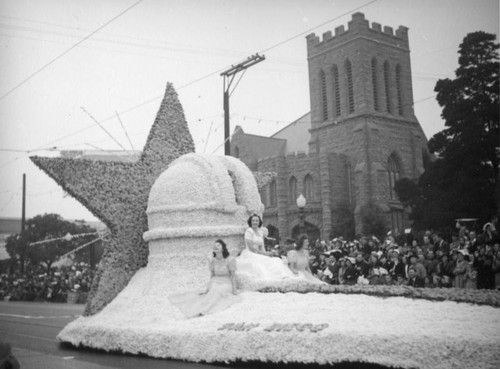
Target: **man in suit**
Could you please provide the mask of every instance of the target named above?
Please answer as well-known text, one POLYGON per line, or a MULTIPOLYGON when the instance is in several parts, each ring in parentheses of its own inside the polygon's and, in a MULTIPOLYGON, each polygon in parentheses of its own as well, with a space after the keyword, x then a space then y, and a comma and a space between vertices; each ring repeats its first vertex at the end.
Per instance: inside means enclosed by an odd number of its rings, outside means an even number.
POLYGON ((418 276, 416 271, 415 268, 411 267, 410 267, 408 271, 409 275, 407 286, 418 287, 424 287, 425 285, 425 279, 418 276))
POLYGON ((437 232, 434 236, 434 244, 436 248, 436 252, 439 248, 440 249, 442 250, 444 254, 449 254, 450 250, 450 247, 448 243, 443 240, 442 234, 438 233, 437 232))

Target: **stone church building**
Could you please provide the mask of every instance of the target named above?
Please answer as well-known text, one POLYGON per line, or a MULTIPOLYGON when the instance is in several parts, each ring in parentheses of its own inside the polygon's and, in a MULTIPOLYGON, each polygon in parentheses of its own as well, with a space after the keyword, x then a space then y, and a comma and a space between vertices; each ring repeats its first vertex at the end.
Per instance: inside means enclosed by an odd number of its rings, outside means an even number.
POLYGON ((254 171, 273 171, 278 176, 260 192, 265 206, 264 223, 273 235, 282 238, 297 236, 301 225, 301 213, 296 202, 300 193, 307 199, 304 211, 305 228, 312 239, 330 239, 337 236, 362 233, 362 205, 376 204, 386 224, 386 229, 401 233, 408 224, 408 217, 394 190, 395 180, 405 177, 417 179, 424 170, 424 162, 429 159, 426 137, 414 113, 408 28, 400 26, 395 31, 390 27, 368 22, 362 13, 354 13, 347 27, 338 26, 334 33, 326 32, 321 39, 314 34, 306 36, 309 74, 310 112, 270 137, 257 136, 244 133, 241 127, 236 127, 231 142, 231 155, 239 158, 254 171))

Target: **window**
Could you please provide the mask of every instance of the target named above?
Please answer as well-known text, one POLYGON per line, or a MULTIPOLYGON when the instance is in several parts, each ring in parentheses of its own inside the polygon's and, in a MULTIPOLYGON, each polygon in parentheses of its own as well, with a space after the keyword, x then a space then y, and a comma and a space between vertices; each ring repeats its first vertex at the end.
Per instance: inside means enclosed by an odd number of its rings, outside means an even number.
POLYGON ((313 179, 311 175, 308 174, 304 179, 304 195, 307 201, 308 200, 309 201, 314 199, 313 183, 313 179))
POLYGON ((389 157, 387 166, 388 174, 389 196, 390 199, 397 199, 397 197, 394 188, 395 183, 400 177, 400 171, 396 156, 393 154, 389 157))
POLYGON ((261 202, 265 205, 269 204, 268 203, 267 200, 267 193, 266 186, 264 187, 262 187, 259 192, 260 192, 261 202))
POLYGON ((327 94, 326 77, 324 71, 320 70, 320 76, 321 96, 322 117, 323 121, 329 120, 328 119, 328 111, 327 98, 327 94))
POLYGON ((384 64, 384 80, 386 100, 386 109, 388 113, 392 113, 392 106, 390 94, 390 72, 389 63, 386 61, 384 64))
POLYGON ((269 188, 270 198, 270 206, 276 206, 277 204, 277 193, 276 182, 274 179, 270 184, 269 188))
POLYGON ((372 79, 373 97, 374 109, 375 111, 379 111, 378 91, 377 74, 377 59, 373 58, 371 63, 372 75, 372 79))
POLYGON ((341 107, 340 92, 339 73, 338 68, 335 64, 332 68, 333 81, 334 93, 335 101, 334 99, 335 105, 334 113, 336 117, 337 117, 341 115, 341 107))
POLYGON ((290 179, 289 184, 289 199, 291 204, 295 204, 296 198, 298 197, 297 190, 297 181, 295 177, 293 175, 290 179))
POLYGON ((348 196, 349 204, 353 204, 354 202, 354 187, 353 182, 352 167, 350 163, 346 163, 347 182, 348 196))
POLYGON ((349 113, 353 113, 354 111, 354 96, 353 85, 352 68, 350 60, 346 60, 345 67, 346 74, 347 78, 348 98, 348 105, 349 113))
POLYGON ((401 78, 401 68, 399 64, 396 67, 396 83, 397 95, 398 107, 398 111, 399 115, 403 115, 403 106, 401 78))
POLYGON ((403 211, 401 210, 393 210, 395 209, 391 210, 391 226, 393 233, 402 233, 402 232, 404 228, 404 220, 403 211))

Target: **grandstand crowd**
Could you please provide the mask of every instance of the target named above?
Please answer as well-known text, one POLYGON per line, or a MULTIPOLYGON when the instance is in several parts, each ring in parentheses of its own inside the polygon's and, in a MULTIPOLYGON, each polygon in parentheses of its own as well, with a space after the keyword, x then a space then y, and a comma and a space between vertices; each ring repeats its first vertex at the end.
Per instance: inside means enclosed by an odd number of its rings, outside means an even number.
POLYGON ((65 302, 70 301, 76 303, 85 301, 92 282, 92 272, 89 264, 81 262, 68 267, 51 268, 50 272, 47 272, 47 268, 42 266, 30 267, 22 274, 18 272, 0 275, 0 300, 18 301, 61 302, 65 302))
POLYGON ((385 239, 381 241, 375 237, 362 237, 358 240, 348 241, 338 238, 328 241, 316 241, 310 248, 310 269, 317 277, 330 284, 406 285, 417 287, 430 287, 484 289, 500 289, 500 238, 496 222, 486 223, 481 232, 469 231, 463 223, 457 222, 457 231, 448 241, 441 233, 426 231, 421 238, 395 237, 390 232, 385 239))
MULTIPOLYGON (((342 285, 364 284, 369 285, 406 285, 416 287, 429 287, 484 289, 500 289, 500 237, 497 222, 491 222, 484 225, 480 232, 469 231, 463 223, 457 223, 457 230, 449 240, 437 232, 427 231, 420 237, 409 235, 394 237, 390 232, 384 240, 380 240, 375 237, 361 237, 355 240, 345 240, 341 237, 327 241, 317 240, 310 245, 310 268, 313 274, 329 284, 342 285)), ((81 262, 67 267, 52 268, 49 272, 42 266, 28 267, 25 273, 0 274, 0 300, 19 301, 75 302, 84 302, 91 286, 93 274, 89 264, 81 262)), ((287 240, 284 244, 276 246, 275 251, 284 256, 294 245, 294 240, 287 240)))

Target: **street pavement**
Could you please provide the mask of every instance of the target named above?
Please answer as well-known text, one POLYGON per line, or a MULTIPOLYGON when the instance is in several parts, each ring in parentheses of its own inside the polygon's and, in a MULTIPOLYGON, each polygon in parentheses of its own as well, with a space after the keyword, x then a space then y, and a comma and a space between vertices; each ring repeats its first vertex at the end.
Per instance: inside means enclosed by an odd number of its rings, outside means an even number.
MULTIPOLYGON (((126 355, 86 349, 78 349, 66 344, 62 344, 55 338, 63 327, 83 313, 84 306, 77 304, 68 304, 25 302, 12 302, 0 301, 0 340, 10 343, 14 354, 20 363, 22 369, 83 369, 140 368, 153 369, 166 367, 176 369, 202 369, 221 368, 221 366, 207 365, 177 361, 151 358, 143 356, 126 355)), ((223 368, 231 368, 229 365, 223 368)))
POLYGON ((147 369, 169 368, 174 369, 230 369, 234 368, 245 369, 265 368, 270 369, 320 369, 328 367, 339 369, 386 369, 386 367, 376 364, 355 362, 351 363, 345 362, 330 366, 313 364, 309 365, 301 364, 241 363, 210 365, 163 359, 156 359, 145 356, 139 356, 107 352, 74 347, 67 344, 62 344, 55 338, 63 327, 81 315, 84 309, 84 305, 59 303, 16 302, 0 301, 0 340, 8 343, 12 346, 14 354, 20 363, 22 369, 147 369))

